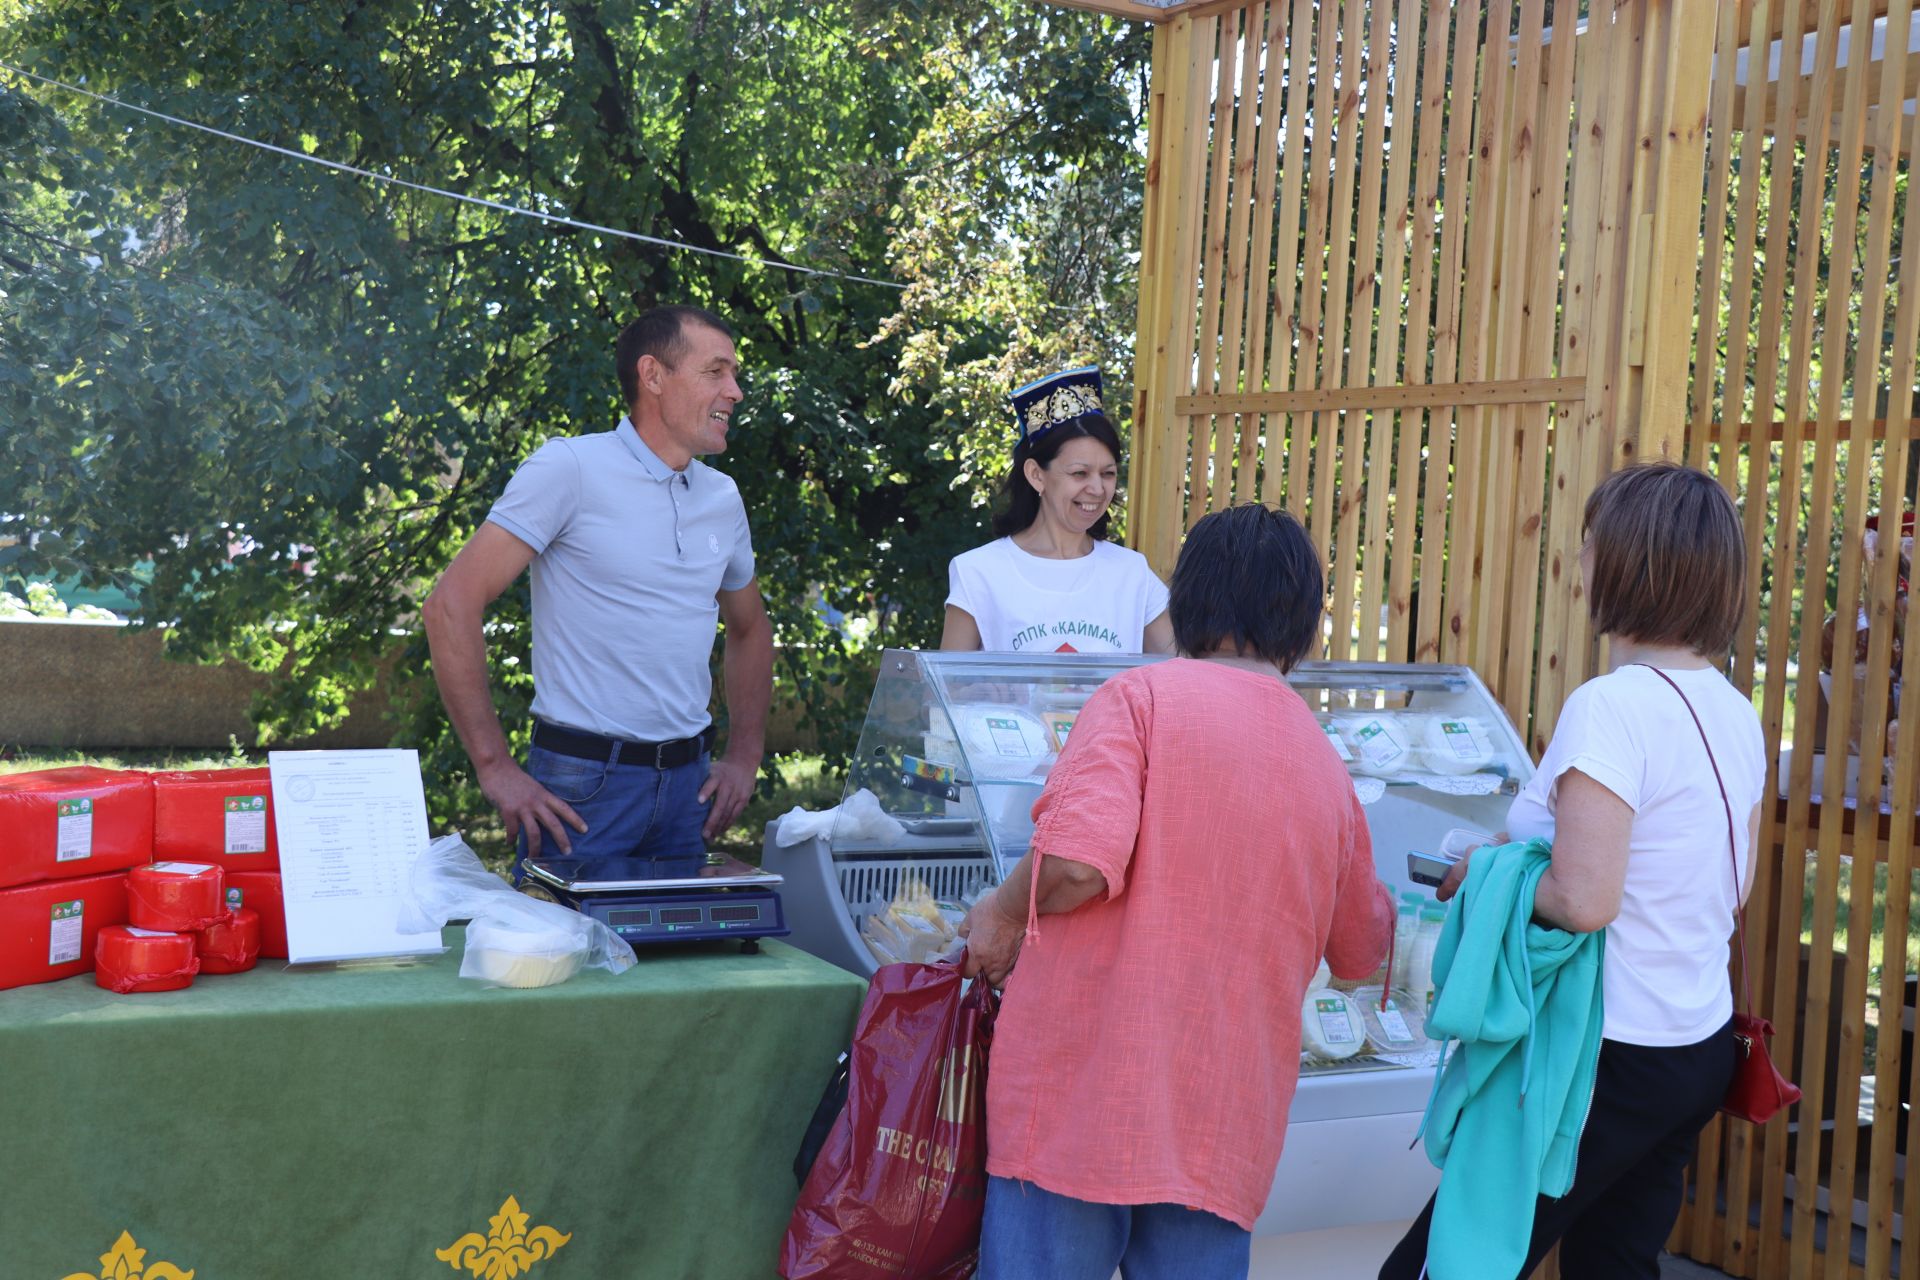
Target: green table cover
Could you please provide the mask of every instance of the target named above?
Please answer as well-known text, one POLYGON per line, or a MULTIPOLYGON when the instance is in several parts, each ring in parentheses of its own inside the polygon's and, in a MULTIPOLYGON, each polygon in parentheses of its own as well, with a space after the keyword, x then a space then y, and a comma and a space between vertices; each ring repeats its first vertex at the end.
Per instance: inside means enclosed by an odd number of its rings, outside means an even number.
POLYGON ((864 982, 777 941, 748 956, 729 943, 641 952, 638 965, 617 977, 595 969, 554 988, 505 991, 459 978, 461 930, 449 929, 450 952, 430 962, 290 970, 277 960, 240 975, 203 977, 183 992, 115 997, 86 977, 0 993, 0 1276, 12 1280, 179 1280, 407 1280, 454 1276, 539 1280, 770 1277, 796 1190, 790 1163, 820 1093, 852 1030, 864 982))

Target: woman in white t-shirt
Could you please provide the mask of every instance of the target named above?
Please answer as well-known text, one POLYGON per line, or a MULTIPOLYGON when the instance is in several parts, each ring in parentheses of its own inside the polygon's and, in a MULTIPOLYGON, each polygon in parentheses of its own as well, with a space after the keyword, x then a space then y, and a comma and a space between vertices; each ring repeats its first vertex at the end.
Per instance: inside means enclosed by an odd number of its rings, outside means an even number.
POLYGON ((1168 590, 1141 554, 1105 541, 1121 458, 1118 435, 1102 410, 1100 372, 1091 367, 1063 371, 1017 389, 1011 395, 1021 435, 1006 482, 1007 508, 994 520, 995 541, 954 557, 949 566, 950 589, 940 649, 1036 652, 1173 652, 1173 631, 1167 612, 1168 590))
MULTIPOLYGON (((1558 1240, 1565 1279, 1658 1277, 1658 1255, 1681 1206, 1683 1168, 1726 1092, 1735 1063, 1728 943, 1752 873, 1766 767, 1763 733, 1751 702, 1721 674, 1745 604, 1745 549, 1739 513, 1722 487, 1701 471, 1662 463, 1619 470, 1588 498, 1580 564, 1596 629, 1610 638, 1613 671, 1580 685, 1564 705, 1538 771, 1510 806, 1509 836, 1552 842, 1551 862, 1535 893, 1535 920, 1577 932, 1605 931, 1602 1043, 1591 1110, 1580 1140, 1574 1184, 1564 1199, 1539 1199, 1524 1277, 1558 1240)), ((1379 1274, 1412 1280, 1424 1267, 1431 1201, 1379 1274)), ((1466 876, 1464 859, 1438 891, 1449 899, 1466 876)))

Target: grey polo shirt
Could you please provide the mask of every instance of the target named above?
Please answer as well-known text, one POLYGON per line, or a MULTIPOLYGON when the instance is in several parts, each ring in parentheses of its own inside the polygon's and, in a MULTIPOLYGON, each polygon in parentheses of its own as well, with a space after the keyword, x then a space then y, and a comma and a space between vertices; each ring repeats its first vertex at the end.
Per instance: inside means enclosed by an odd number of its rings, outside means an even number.
POLYGON ((678 473, 665 465, 624 417, 612 432, 549 440, 522 464, 486 518, 532 547, 534 715, 548 722, 624 740, 651 742, 690 737, 709 723, 710 663, 718 616, 717 591, 742 588, 754 578, 754 558, 744 506, 734 481, 696 459, 678 473))

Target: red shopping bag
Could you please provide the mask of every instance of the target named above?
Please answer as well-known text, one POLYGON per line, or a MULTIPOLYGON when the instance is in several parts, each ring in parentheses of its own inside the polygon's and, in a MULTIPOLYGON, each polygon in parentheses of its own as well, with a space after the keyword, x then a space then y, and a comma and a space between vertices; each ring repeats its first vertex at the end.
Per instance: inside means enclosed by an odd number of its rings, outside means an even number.
POLYGON ((782 1248, 778 1271, 785 1280, 961 1280, 972 1273, 977 1258, 987 1176, 984 1110, 987 1056, 999 999, 985 982, 964 983, 959 963, 884 965, 873 977, 857 1025, 850 1055, 848 1097, 801 1190, 782 1248))

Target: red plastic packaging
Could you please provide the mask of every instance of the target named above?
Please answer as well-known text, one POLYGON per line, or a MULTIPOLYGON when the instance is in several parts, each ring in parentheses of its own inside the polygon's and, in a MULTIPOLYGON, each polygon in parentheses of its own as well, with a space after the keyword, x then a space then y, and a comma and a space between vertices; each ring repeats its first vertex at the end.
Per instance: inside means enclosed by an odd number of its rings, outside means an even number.
POLYGON ((259 954, 261 958, 285 958, 288 954, 281 876, 278 872, 231 872, 225 877, 227 889, 226 898, 228 909, 237 909, 244 906, 255 911, 260 918, 260 935, 259 954))
POLYGON ((279 862, 269 768, 254 768, 160 772, 154 774, 154 858, 209 862, 230 870, 278 870, 279 862))
POLYGON ((893 1277, 902 1280, 965 1280, 977 1261, 987 1175, 984 1113, 987 1061, 999 997, 982 981, 964 986, 959 964, 888 964, 874 974, 860 1015, 850 1053, 847 1099, 803 1185, 784 1240, 778 1270, 784 1280, 844 1280, 849 1277, 893 1277))
POLYGON ((209 927, 228 913, 224 895, 224 874, 221 868, 207 863, 157 862, 128 870, 128 923, 143 930, 187 934, 209 927))
POLYGON ((224 974, 242 972, 253 968, 258 961, 260 946, 260 916, 252 908, 241 908, 195 934, 195 951, 200 959, 200 972, 207 974, 224 974))
POLYGON ((98 986, 120 994, 165 992, 190 986, 201 965, 194 953, 194 938, 188 934, 152 931, 128 926, 110 926, 101 930, 95 946, 95 981, 98 986))
POLYGON ((0 776, 0 888, 49 880, 74 878, 121 870, 151 860, 153 841, 153 786, 150 774, 84 765, 0 776))
POLYGON ((116 873, 0 889, 0 989, 58 980, 84 973, 93 968, 97 935, 107 926, 123 924, 127 918, 126 874, 116 873))

